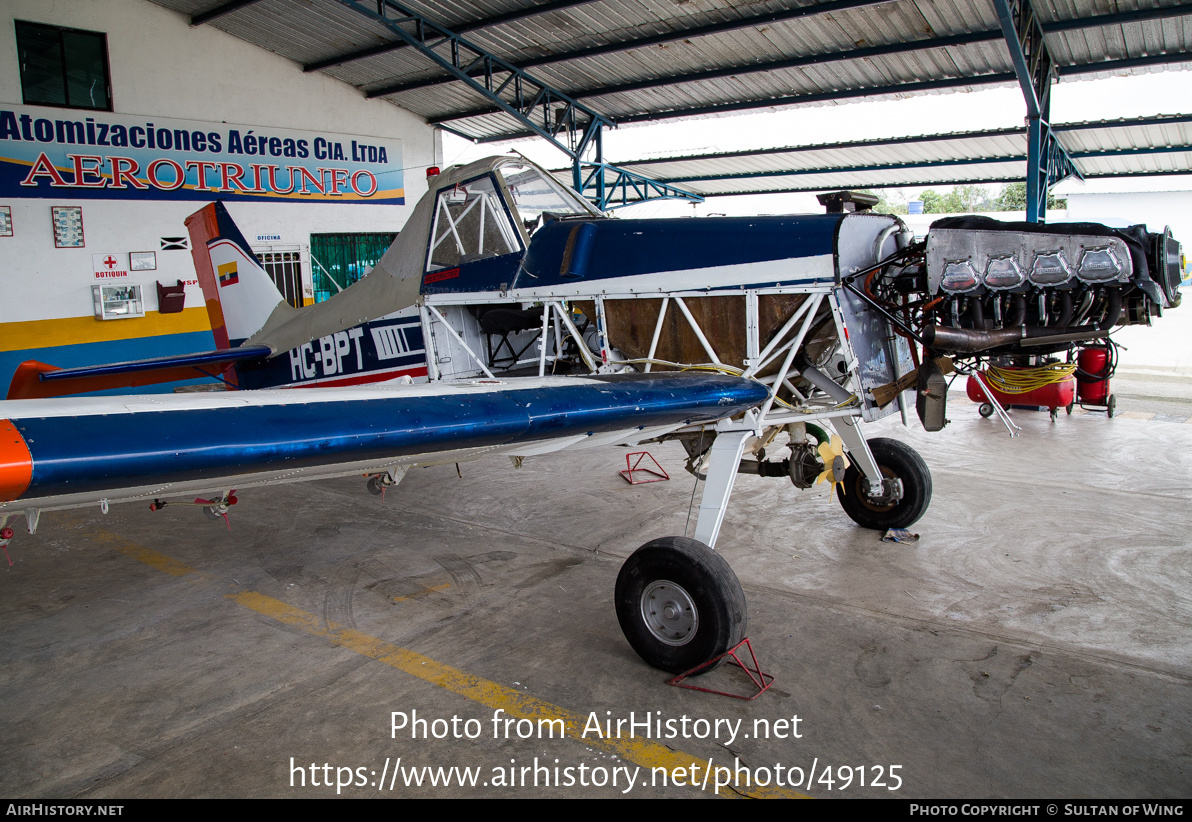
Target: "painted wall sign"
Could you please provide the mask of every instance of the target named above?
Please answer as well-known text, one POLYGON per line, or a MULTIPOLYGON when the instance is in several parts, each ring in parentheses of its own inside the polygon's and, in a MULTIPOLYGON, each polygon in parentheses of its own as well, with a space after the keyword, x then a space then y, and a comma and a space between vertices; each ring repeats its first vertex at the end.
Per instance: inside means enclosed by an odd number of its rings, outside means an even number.
POLYGON ((79 197, 95 199, 250 200, 342 202, 405 204, 401 141, 255 126, 52 109, 43 107, 0 106, 0 197, 79 197))
POLYGON ((127 255, 122 253, 100 253, 92 255, 94 278, 98 280, 106 280, 127 278, 129 274, 129 267, 127 255))

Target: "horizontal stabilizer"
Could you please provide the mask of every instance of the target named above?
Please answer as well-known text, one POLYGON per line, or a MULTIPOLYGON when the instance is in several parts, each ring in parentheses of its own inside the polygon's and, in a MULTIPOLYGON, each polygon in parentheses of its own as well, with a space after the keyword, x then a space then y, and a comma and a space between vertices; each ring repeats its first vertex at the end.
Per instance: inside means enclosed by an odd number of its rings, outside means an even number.
POLYGON ((214 377, 230 363, 263 359, 272 354, 268 346, 247 346, 239 348, 195 353, 108 364, 70 368, 61 368, 31 360, 19 364, 10 384, 7 400, 56 397, 101 390, 129 388, 206 376, 214 377))

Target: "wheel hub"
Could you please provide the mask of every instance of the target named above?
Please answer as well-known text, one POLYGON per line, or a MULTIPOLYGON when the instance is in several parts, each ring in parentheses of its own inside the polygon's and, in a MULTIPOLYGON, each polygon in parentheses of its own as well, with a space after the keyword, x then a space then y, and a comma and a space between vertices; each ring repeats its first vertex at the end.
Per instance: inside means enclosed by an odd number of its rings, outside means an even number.
POLYGON ((843 456, 839 455, 834 457, 831 465, 831 469, 833 473, 833 482, 842 482, 845 476, 847 467, 847 463, 843 456))
POLYGON ((667 645, 677 647, 687 644, 695 637, 699 624, 698 611, 690 595, 679 585, 668 580, 656 580, 646 587, 641 596, 641 612, 644 624, 657 640, 667 645))

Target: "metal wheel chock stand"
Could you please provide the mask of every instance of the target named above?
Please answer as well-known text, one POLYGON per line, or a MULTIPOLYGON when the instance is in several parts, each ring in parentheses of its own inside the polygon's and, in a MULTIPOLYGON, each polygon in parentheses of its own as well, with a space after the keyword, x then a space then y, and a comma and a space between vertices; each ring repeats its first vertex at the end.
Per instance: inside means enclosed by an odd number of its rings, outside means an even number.
POLYGON ((624 479, 632 485, 669 480, 669 475, 648 451, 626 453, 626 462, 627 468, 618 472, 624 479), (656 468, 640 467, 643 460, 648 459, 656 468), (646 474, 651 478, 636 479, 634 474, 646 474), (637 461, 631 463, 631 458, 637 456, 637 461))
POLYGON ((747 636, 738 644, 724 653, 668 680, 666 684, 677 687, 750 701, 756 699, 774 683, 774 676, 762 672, 751 643, 747 636), (758 691, 750 695, 744 695, 686 684, 685 679, 718 663, 727 657, 729 663, 744 670, 758 691), (753 665, 745 664, 737 654, 743 646, 747 650, 753 665))

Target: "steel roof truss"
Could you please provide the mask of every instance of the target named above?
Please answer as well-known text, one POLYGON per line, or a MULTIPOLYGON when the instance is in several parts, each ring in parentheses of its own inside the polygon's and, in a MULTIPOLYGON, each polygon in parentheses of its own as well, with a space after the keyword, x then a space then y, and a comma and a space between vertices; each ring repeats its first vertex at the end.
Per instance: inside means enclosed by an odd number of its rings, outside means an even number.
MULTIPOLYGON (((889 0, 843 0, 802 7, 783 12, 765 14, 629 40, 557 53, 522 61, 518 64, 521 69, 596 56, 750 27, 893 1, 889 0)), ((1187 7, 1177 6, 1139 11, 1108 14, 1047 24, 1034 23, 1032 27, 1039 37, 1054 32, 1095 28, 1189 14, 1187 7)), ((978 42, 997 36, 997 32, 974 32, 909 45, 904 51, 978 42)), ((412 82, 391 84, 379 90, 386 94, 399 93, 453 82, 458 79, 448 74, 412 82)), ((682 78, 630 84, 582 92, 582 97, 639 89, 706 78, 694 74, 688 79, 682 78)), ((779 62, 769 66, 744 66, 734 70, 707 72, 707 78, 805 65, 802 60, 779 62)), ((844 60, 898 53, 881 47, 871 48, 842 53, 844 60)), ((482 20, 459 29, 465 31, 499 24, 482 20)), ((811 63, 831 59, 828 54, 804 58, 811 63)), ((364 50, 351 58, 372 56, 373 50, 364 50)), ((312 66, 318 68, 339 63, 325 61, 312 66)))
MULTIPOLYGON (((589 127, 612 123, 608 119, 452 32, 392 0, 375 0, 375 10, 360 0, 337 0, 340 4, 383 25, 415 49, 494 104, 500 110, 512 116, 574 160, 579 160, 589 127), (511 79, 514 86, 514 102, 509 102, 493 90, 498 87, 496 76, 506 74, 498 88, 506 91, 511 79), (479 65, 483 66, 483 81, 479 81, 465 73, 465 62, 468 66, 479 65), (528 89, 534 92, 529 104, 524 103, 528 89), (448 56, 441 53, 443 45, 448 45, 448 56)), ((365 93, 370 98, 384 95, 384 89, 365 93)))
MULTIPOLYGON (((968 45, 1000 39, 1001 32, 992 30, 844 51, 824 52, 796 58, 715 69, 574 91, 570 94, 578 100, 620 93, 651 89, 715 79, 840 62, 903 54, 934 49, 968 45)), ((447 119, 464 119, 496 113, 492 107, 453 113, 447 119)), ((398 87, 394 86, 387 87, 393 93, 419 87, 417 82, 398 87)))
MULTIPOLYGON (((863 140, 744 150, 701 155, 679 155, 655 158, 644 158, 625 163, 629 166, 683 162, 695 159, 701 160, 720 159, 789 154, 851 148, 866 148, 939 142, 957 142, 978 138, 1017 136, 1025 135, 1025 128, 1010 128, 1006 129, 960 132, 868 140, 863 140)), ((1057 131, 1071 130, 1077 126, 1056 126, 1057 131)), ((1102 128, 1105 123, 1093 123, 1089 127, 1102 128)), ((1170 118, 1162 118, 1160 122, 1178 122, 1170 118)), ((1139 121, 1144 125, 1150 121, 1139 121)))
POLYGON ((926 169, 957 166, 978 165, 1007 162, 1022 162, 1027 160, 1026 155, 1008 155, 994 157, 968 158, 869 165, 838 166, 804 169, 745 172, 710 175, 696 175, 680 177, 660 177, 659 181, 667 183, 687 183, 707 181, 738 179, 753 179, 769 177, 790 177, 832 173, 847 173, 870 172, 915 169, 926 169))
POLYGON ((1192 9, 1187 4, 1113 13, 1088 17, 1079 17, 1067 20, 1041 24, 1044 35, 1066 31, 1111 26, 1153 20, 1159 20, 1192 14, 1192 9))
POLYGON ((704 201, 703 196, 636 173, 601 162, 576 164, 574 168, 575 189, 593 201, 598 208, 608 211, 649 200, 662 199, 682 199, 695 203, 704 201), (614 175, 612 180, 608 180, 608 174, 614 175))
MULTIPOLYGON (((771 177, 788 177, 809 176, 838 173, 862 173, 916 169, 928 169, 1027 162, 1028 157, 1022 154, 969 158, 955 158, 946 160, 841 166, 829 166, 813 168, 667 177, 658 178, 659 182, 668 184, 704 182, 737 179, 755 179, 771 177)), ((1192 144, 1135 148, 1104 149, 1068 154, 1068 161, 1116 157, 1132 157, 1154 155, 1192 153, 1192 144)), ((1057 163, 1057 174, 1062 174, 1052 184, 1052 186, 1068 176, 1081 176, 1074 166, 1065 173, 1063 166, 1057 163)), ((1106 127, 1104 123, 1076 124, 1055 128, 1055 130, 1074 130, 1081 127, 1106 127)), ((1000 135, 1004 132, 973 132, 968 136, 976 137, 1000 135)), ((1173 118, 1167 122, 1188 121, 1191 117, 1173 118)), ((690 161, 703 158, 680 158, 672 161, 690 161)), ((927 143, 940 137, 918 138, 927 143)), ((879 182, 865 185, 877 188, 883 187, 879 182)), ((899 185, 914 186, 925 183, 906 183, 899 185)), ((822 149, 826 146, 810 146, 809 149, 822 149)), ((629 162, 627 166, 635 166, 636 162, 629 162)))
MULTIPOLYGON (((727 32, 805 17, 815 16, 848 9, 890 3, 896 0, 833 0, 828 2, 699 26, 687 29, 677 29, 650 36, 626 40, 616 40, 610 43, 546 55, 522 61, 519 65, 522 69, 631 50, 660 44, 727 32)), ((418 81, 387 86, 389 93, 419 89, 453 82, 457 78, 441 75, 418 81)))
MULTIPOLYGON (((496 26, 547 13, 590 3, 596 0, 555 0, 552 2, 542 3, 507 13, 479 19, 457 25, 454 29, 459 34, 496 26)), ((392 42, 344 53, 303 65, 303 72, 313 72, 397 50, 409 46, 404 40, 397 40, 392 42)))
MULTIPOLYGON (((679 117, 745 111, 764 108, 894 94, 907 94, 954 87, 977 86, 1013 82, 1016 78, 1012 72, 967 76, 942 80, 918 81, 863 88, 725 103, 669 110, 665 112, 653 112, 617 117, 620 124, 672 119, 679 117)), ((477 138, 477 143, 500 142, 535 136, 530 132, 514 132, 477 138)), ((457 119, 456 115, 446 115, 436 118, 430 118, 428 122, 435 125, 457 119)))

